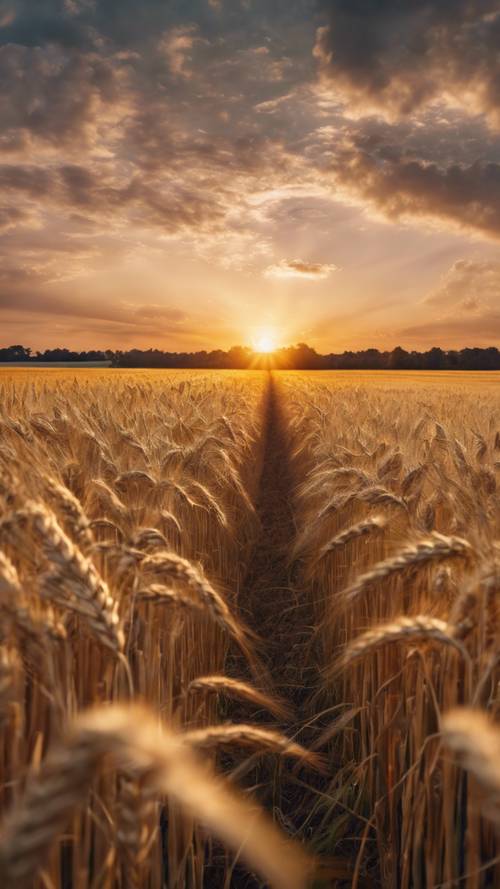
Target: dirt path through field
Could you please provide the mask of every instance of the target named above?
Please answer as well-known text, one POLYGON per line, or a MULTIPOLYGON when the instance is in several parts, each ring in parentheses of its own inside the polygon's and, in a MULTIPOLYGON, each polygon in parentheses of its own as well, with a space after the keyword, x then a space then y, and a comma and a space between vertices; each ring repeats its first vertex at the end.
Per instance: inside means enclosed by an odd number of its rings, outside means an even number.
POLYGON ((292 501, 293 485, 289 460, 288 444, 284 436, 280 414, 279 394, 275 380, 270 374, 269 399, 267 411, 264 458, 257 509, 261 525, 261 532, 255 546, 240 597, 240 607, 248 623, 264 643, 264 655, 276 691, 283 697, 299 707, 304 698, 300 651, 310 632, 307 609, 296 588, 293 567, 289 563, 289 554, 295 535, 292 501))
MULTIPOLYGON (((284 734, 309 748, 320 735, 320 725, 311 721, 308 703, 318 684, 318 674, 314 655, 312 602, 307 590, 300 587, 300 573, 289 558, 295 539, 293 501, 295 484, 290 461, 290 446, 281 414, 280 387, 271 372, 269 379, 269 392, 262 473, 257 507, 261 528, 240 593, 239 604, 247 623, 262 641, 261 655, 269 672, 274 692, 291 705, 292 713, 289 721, 280 725, 284 734)), ((320 814, 313 814, 316 803, 325 790, 325 777, 307 768, 296 769, 296 764, 287 760, 262 757, 254 777, 257 796, 284 830, 290 835, 309 844, 314 836, 320 814)), ((352 863, 347 856, 324 859, 321 871, 321 885, 340 888, 351 884, 352 863)), ((232 889, 254 889, 258 884, 242 870, 237 869, 231 883, 232 889)), ((261 720, 270 724, 273 719, 263 712, 261 720)), ((254 714, 252 721, 259 721, 254 714)))
MULTIPOLYGON (((294 570, 289 558, 295 535, 293 512, 293 485, 289 456, 289 445, 286 439, 282 422, 278 387, 271 372, 269 380, 269 396, 266 421, 264 458, 257 507, 261 528, 250 562, 249 569, 241 590, 239 604, 246 621, 262 642, 261 654, 269 672, 274 692, 291 705, 292 715, 289 722, 282 725, 283 732, 298 741, 302 740, 301 731, 306 718, 304 705, 310 693, 303 665, 311 660, 304 655, 303 648, 310 643, 312 618, 308 598, 300 593, 294 570)), ((260 793, 261 799, 273 810, 285 829, 294 834, 299 827, 303 816, 299 811, 299 802, 304 793, 299 789, 292 770, 294 765, 284 760, 279 763, 279 796, 270 771, 266 770, 260 793)), ((262 721, 270 723, 273 719, 262 713, 262 721)))
MULTIPOLYGON (((295 573, 289 562, 289 555, 295 536, 292 500, 294 487, 289 458, 289 446, 282 426, 278 384, 270 372, 267 407, 264 422, 264 444, 262 458, 262 471, 256 505, 260 526, 260 531, 250 556, 247 573, 240 587, 238 603, 242 617, 259 639, 258 654, 267 671, 261 683, 263 689, 277 695, 290 705, 290 719, 276 727, 276 719, 265 710, 249 712, 248 706, 230 705, 225 716, 232 721, 258 723, 281 730, 288 737, 301 742, 305 716, 305 703, 311 691, 304 684, 304 665, 309 661, 302 649, 309 642, 311 631, 311 614, 297 587, 295 573)), ((301 836, 300 828, 304 820, 304 799, 307 792, 297 780, 314 781, 316 776, 302 769, 294 772, 295 763, 284 758, 263 755, 249 758, 250 769, 238 773, 238 784, 249 787, 262 804, 273 816, 283 830, 291 836, 301 836)), ((230 881, 230 889, 262 889, 261 883, 249 874, 243 865, 236 865, 230 881)), ((236 660, 227 670, 231 675, 244 676, 252 683, 256 681, 242 658, 235 654, 236 660)), ((207 889, 221 889, 221 869, 212 867, 206 881, 207 889)), ((226 771, 237 765, 234 760, 228 760, 226 771)))

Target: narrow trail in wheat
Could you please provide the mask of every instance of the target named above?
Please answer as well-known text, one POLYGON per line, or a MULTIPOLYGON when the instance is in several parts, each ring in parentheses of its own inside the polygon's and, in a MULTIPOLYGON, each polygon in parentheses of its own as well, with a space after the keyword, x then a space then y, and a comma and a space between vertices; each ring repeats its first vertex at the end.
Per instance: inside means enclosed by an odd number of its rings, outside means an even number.
POLYGON ((289 459, 289 451, 280 416, 279 394, 272 374, 270 374, 263 463, 257 507, 261 530, 256 543, 240 596, 240 605, 251 627, 265 644, 264 654, 276 690, 286 700, 297 706, 304 697, 303 675, 297 649, 304 643, 310 631, 306 616, 307 608, 296 587, 293 567, 288 561, 295 534, 293 511, 293 484, 289 459))
MULTIPOLYGON (((246 623, 258 638, 258 654, 265 668, 261 684, 263 689, 279 696, 284 703, 290 706, 290 718, 280 722, 279 729, 290 738, 300 741, 306 701, 310 692, 303 667, 308 661, 301 649, 308 644, 311 632, 312 614, 310 604, 297 587, 295 573, 289 559, 295 536, 293 509, 293 483, 289 455, 289 446, 282 423, 278 388, 271 372, 269 376, 260 459, 262 468, 256 504, 259 529, 239 592, 239 609, 246 623)), ((279 757, 260 757, 249 772, 239 775, 238 782, 249 787, 286 833, 293 836, 299 835, 304 816, 304 789, 298 787, 293 763, 279 757)), ((232 875, 231 889, 261 889, 262 883, 237 864, 232 875)), ((217 866, 219 855, 215 853, 213 866, 206 873, 205 885, 218 889, 223 885, 223 869, 217 866)), ((248 706, 240 708, 236 702, 229 704, 226 715, 232 722, 248 722, 248 706)), ((234 652, 236 662, 227 667, 228 672, 255 681, 242 657, 234 652)), ((265 709, 251 713, 251 723, 276 727, 276 719, 265 709)), ((299 772, 307 780, 311 778, 311 771, 299 772)))
MULTIPOLYGON (((294 569, 289 558, 295 535, 293 511, 293 480, 291 471, 289 449, 280 412, 279 392, 271 372, 270 376, 264 445, 263 464, 259 494, 256 505, 260 523, 260 531, 240 593, 240 607, 248 623, 262 641, 262 654, 276 693, 292 706, 293 714, 289 722, 283 725, 284 732, 294 739, 304 721, 304 704, 310 694, 303 666, 307 661, 302 650, 310 641, 312 620, 310 602, 298 587, 294 569)), ((301 817, 298 813, 296 784, 291 774, 289 782, 284 774, 287 765, 280 763, 279 798, 276 794, 271 774, 267 787, 262 787, 262 800, 272 806, 286 829, 294 833, 300 826, 301 817)), ((263 713, 262 719, 268 722, 268 716, 263 713)))

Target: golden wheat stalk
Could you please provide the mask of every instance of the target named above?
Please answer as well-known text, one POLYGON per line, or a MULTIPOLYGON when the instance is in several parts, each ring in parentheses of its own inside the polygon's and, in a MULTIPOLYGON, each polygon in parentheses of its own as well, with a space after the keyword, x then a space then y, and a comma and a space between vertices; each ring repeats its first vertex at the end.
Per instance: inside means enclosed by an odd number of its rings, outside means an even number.
POLYGON ((91 630, 105 646, 116 652, 123 652, 124 636, 118 612, 118 604, 112 596, 108 586, 91 561, 84 556, 59 525, 54 515, 42 504, 28 502, 18 514, 17 519, 28 520, 47 559, 54 568, 40 578, 40 590, 43 595, 57 603, 61 607, 73 608, 85 618, 91 630))
POLYGON ((18 690, 16 687, 16 666, 13 653, 4 646, 0 644, 0 730, 8 719, 10 707, 16 700, 18 690))
POLYGON ((257 748, 269 752, 297 759, 318 770, 323 768, 322 758, 317 754, 308 750, 277 731, 246 724, 226 724, 188 731, 183 735, 185 743, 197 749, 209 749, 237 745, 244 747, 257 748))
POLYGON ((215 589, 200 570, 195 567, 192 563, 172 552, 162 551, 145 557, 141 563, 141 572, 146 575, 150 574, 185 585, 212 617, 217 624, 233 638, 247 658, 250 664, 256 665, 256 658, 249 642, 250 632, 242 623, 235 618, 224 599, 215 589))
POLYGON ((408 508, 405 500, 383 486, 374 486, 353 494, 350 497, 348 503, 355 501, 360 501, 375 506, 393 507, 407 512, 408 508))
POLYGON ((321 521, 323 519, 339 512, 356 503, 365 503, 372 506, 397 508, 407 513, 408 507, 405 501, 397 495, 383 486, 376 485, 347 493, 341 492, 334 495, 318 514, 317 519, 321 521))
POLYGON ((500 826, 500 727, 492 721, 484 711, 470 708, 458 708, 443 715, 441 728, 443 741, 457 756, 463 767, 473 775, 485 790, 482 806, 484 814, 500 826))
POLYGON ((150 834, 153 820, 155 805, 152 788, 148 786, 133 772, 124 771, 119 775, 116 811, 116 837, 122 860, 122 878, 125 889, 140 889, 144 884, 144 869, 151 842, 154 836, 154 828, 150 834))
POLYGON ((374 584, 398 575, 403 575, 410 571, 419 569, 451 559, 462 559, 466 561, 472 558, 474 552, 472 546, 464 539, 453 536, 449 537, 435 532, 427 537, 405 547, 395 555, 377 564, 368 572, 357 577, 353 584, 344 589, 340 595, 346 606, 351 604, 374 584))
POLYGON ((156 719, 143 709, 116 706, 97 709, 80 717, 61 745, 48 755, 36 777, 29 784, 21 800, 5 821, 0 837, 0 883, 4 889, 18 889, 29 886, 41 868, 55 838, 64 830, 73 811, 84 802, 91 782, 105 756, 110 754, 117 765, 135 773, 150 784, 161 795, 166 795, 176 802, 184 813, 202 823, 231 848, 242 853, 247 862, 275 889, 305 889, 311 864, 300 848, 286 839, 255 804, 237 795, 191 755, 190 744, 167 729, 159 730, 156 719))
POLYGON ((408 471, 401 481, 401 491, 403 496, 405 497, 410 494, 417 485, 422 482, 428 471, 428 465, 424 463, 408 471))
POLYGON ((334 672, 347 667, 372 653, 377 649, 383 646, 396 643, 439 642, 456 648, 462 655, 466 656, 466 652, 457 637, 455 627, 440 619, 421 615, 413 617, 402 616, 394 620, 370 629, 351 642, 334 668, 334 672))
POLYGON ((338 549, 342 548, 355 541, 366 536, 381 533, 387 525, 387 520, 382 516, 376 516, 359 522, 349 527, 332 538, 320 551, 313 564, 316 564, 323 560, 326 556, 338 549))
POLYGON ((12 623, 19 640, 31 646, 41 646, 47 638, 59 641, 66 639, 66 632, 62 623, 55 618, 51 610, 47 610, 42 614, 34 614, 28 605, 16 568, 6 554, 0 550, 0 610, 6 614, 12 623))
POLYGON ((45 485, 49 495, 66 519, 69 529, 76 539, 78 544, 85 554, 90 551, 94 542, 89 520, 85 513, 81 504, 77 497, 65 486, 50 476, 45 476, 45 485))
POLYGON ((347 486, 352 486, 354 482, 359 485, 372 485, 374 480, 358 467, 343 466, 336 468, 318 469, 317 467, 313 470, 309 477, 299 488, 297 494, 299 499, 304 500, 322 492, 326 485, 334 487, 338 490, 347 486))
POLYGON ((250 703, 257 707, 266 709, 278 718, 284 720, 290 718, 290 707, 285 703, 244 682, 222 675, 211 675, 197 678, 190 683, 187 690, 187 694, 200 693, 205 694, 223 694, 229 697, 250 703))
POLYGON ((396 452, 387 458, 380 466, 377 471, 377 476, 381 481, 391 477, 399 476, 403 467, 403 458, 401 452, 396 452))
POLYGON ((94 478, 89 481, 88 487, 91 509, 93 513, 98 509, 103 510, 118 522, 123 521, 127 516, 127 508, 108 484, 102 478, 94 478))
POLYGON ((142 489, 148 489, 151 491, 156 489, 158 483, 150 474, 145 471, 136 469, 134 469, 121 473, 115 480, 115 486, 118 490, 126 493, 138 486, 142 489))
POLYGON ((229 529, 229 522, 225 512, 218 502, 216 497, 211 493, 207 486, 195 480, 190 480, 188 488, 189 492, 197 497, 197 502, 200 507, 213 516, 219 525, 225 529, 229 529))
MULTIPOLYGON (((92 531, 110 531, 112 535, 116 535, 121 543, 126 538, 123 529, 115 522, 109 519, 101 518, 99 519, 95 519, 91 521, 90 526, 92 531)), ((99 545, 94 543, 90 551, 94 552, 99 545)))

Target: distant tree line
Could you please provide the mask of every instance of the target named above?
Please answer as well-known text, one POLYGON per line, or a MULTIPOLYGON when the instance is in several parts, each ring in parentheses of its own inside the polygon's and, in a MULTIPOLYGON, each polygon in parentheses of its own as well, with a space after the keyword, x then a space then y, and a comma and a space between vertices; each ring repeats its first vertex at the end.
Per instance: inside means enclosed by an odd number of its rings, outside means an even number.
POLYGON ((96 350, 77 352, 62 348, 33 353, 31 349, 20 345, 0 349, 0 362, 25 362, 30 365, 39 362, 87 362, 110 361, 112 366, 120 368, 170 368, 243 369, 273 366, 284 369, 393 370, 500 370, 500 351, 496 348, 466 348, 458 351, 441 349, 436 347, 424 352, 407 351, 400 347, 384 352, 374 349, 321 355, 304 343, 276 350, 271 356, 261 355, 246 347, 237 346, 227 350, 201 351, 190 353, 165 352, 157 349, 120 351, 100 351, 96 350))

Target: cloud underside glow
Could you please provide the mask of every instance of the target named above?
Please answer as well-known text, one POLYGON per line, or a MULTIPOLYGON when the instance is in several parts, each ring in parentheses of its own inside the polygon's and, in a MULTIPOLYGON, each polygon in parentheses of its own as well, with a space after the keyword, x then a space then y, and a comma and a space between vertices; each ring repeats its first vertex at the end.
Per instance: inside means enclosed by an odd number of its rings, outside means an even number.
POLYGON ((28 345, 207 347, 245 342, 257 316, 287 340, 307 339, 319 348, 408 345, 491 344, 500 334, 495 306, 500 280, 500 120, 499 77, 500 14, 493 0, 444 2, 319 0, 319 17, 302 0, 238 2, 144 0, 139 9, 133 0, 0 0, 0 326, 3 340, 26 340, 28 345))

